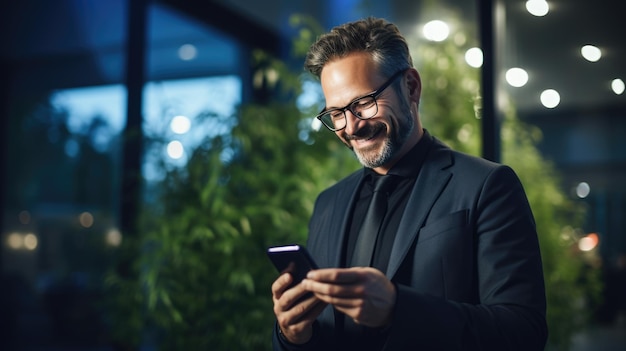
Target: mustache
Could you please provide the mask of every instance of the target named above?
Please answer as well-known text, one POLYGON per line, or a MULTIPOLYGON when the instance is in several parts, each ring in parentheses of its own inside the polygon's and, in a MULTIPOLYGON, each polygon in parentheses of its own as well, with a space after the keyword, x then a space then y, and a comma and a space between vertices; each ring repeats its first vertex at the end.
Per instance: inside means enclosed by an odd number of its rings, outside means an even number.
POLYGON ((382 130, 386 128, 383 123, 377 123, 373 124, 367 124, 361 128, 357 130, 354 134, 347 134, 344 129, 343 135, 342 135, 345 140, 349 141, 369 138, 373 136, 382 130))

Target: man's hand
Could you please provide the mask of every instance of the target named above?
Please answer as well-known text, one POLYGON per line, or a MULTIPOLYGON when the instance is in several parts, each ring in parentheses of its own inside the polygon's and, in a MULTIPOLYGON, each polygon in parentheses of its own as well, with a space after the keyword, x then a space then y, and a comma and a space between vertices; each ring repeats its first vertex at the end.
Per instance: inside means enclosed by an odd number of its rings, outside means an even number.
POLYGON ((298 284, 288 290, 293 278, 288 272, 278 277, 272 285, 272 291, 274 307, 274 312, 283 335, 290 342, 296 344, 302 344, 307 342, 312 336, 313 329, 312 325, 316 318, 323 310, 327 304, 321 301, 313 295, 305 297, 309 292, 302 287, 302 284, 298 284))
POLYGON ((383 273, 376 269, 368 267, 357 267, 341 269, 322 269, 310 271, 306 278, 302 283, 303 288, 314 293, 318 299, 332 305, 338 310, 344 313, 351 318, 358 324, 370 327, 383 327, 389 324, 396 298, 396 289, 394 285, 383 273))

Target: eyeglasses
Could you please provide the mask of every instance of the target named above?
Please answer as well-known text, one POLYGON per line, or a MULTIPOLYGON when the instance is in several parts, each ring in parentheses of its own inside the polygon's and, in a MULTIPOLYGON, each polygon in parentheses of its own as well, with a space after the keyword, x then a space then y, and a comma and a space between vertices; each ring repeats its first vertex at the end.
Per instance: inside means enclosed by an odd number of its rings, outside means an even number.
POLYGON ((348 110, 359 119, 364 120, 374 117, 378 111, 378 107, 376 99, 387 87, 405 72, 405 69, 397 72, 378 89, 373 92, 358 98, 349 103, 348 105, 342 108, 334 108, 327 110, 322 110, 322 112, 316 116, 330 131, 338 131, 343 129, 347 126, 346 110, 348 110))

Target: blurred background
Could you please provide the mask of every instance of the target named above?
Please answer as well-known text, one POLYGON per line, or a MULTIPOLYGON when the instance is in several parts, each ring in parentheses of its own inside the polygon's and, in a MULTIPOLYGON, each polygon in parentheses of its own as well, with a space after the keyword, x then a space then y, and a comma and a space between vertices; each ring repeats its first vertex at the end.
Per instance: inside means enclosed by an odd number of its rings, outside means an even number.
POLYGON ((397 24, 408 39, 425 86, 422 107, 426 128, 455 148, 510 164, 521 175, 537 219, 547 279, 551 336, 548 350, 624 350, 626 343, 626 45, 623 39, 625 3, 617 0, 566 0, 420 1, 322 0, 318 1, 256 0, 24 0, 0 4, 0 243, 0 350, 177 350, 181 349, 268 350, 273 318, 268 288, 276 273, 263 255, 265 246, 291 241, 304 242, 308 217, 317 192, 358 167, 350 154, 311 118, 324 103, 316 82, 302 72, 303 53, 315 36, 338 24, 368 16, 383 17, 397 24))

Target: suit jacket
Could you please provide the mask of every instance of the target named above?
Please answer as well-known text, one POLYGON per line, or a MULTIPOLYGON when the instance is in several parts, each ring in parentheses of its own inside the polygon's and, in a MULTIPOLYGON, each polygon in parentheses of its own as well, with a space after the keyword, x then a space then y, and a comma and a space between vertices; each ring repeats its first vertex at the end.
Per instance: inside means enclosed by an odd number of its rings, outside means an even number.
MULTIPOLYGON (((397 287, 396 303, 384 350, 543 350, 547 337, 545 292, 538 240, 533 216, 518 176, 508 167, 457 152, 434 140, 411 193, 394 242, 386 275, 397 287)), ((320 194, 310 221, 307 247, 321 268, 339 267, 344 238, 347 234, 349 220, 364 173, 357 171, 320 194)), ((295 348, 280 340, 274 330, 274 346, 276 350, 301 349, 334 350, 335 315, 330 305, 317 319, 314 338, 309 344, 295 348)))

